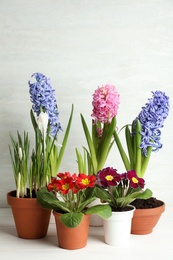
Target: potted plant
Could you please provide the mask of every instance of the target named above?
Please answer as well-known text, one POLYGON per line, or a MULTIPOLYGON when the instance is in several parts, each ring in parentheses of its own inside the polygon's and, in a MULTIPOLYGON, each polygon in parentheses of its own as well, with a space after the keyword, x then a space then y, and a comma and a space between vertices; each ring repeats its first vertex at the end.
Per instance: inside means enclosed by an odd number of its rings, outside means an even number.
MULTIPOLYGON (((78 172, 83 172, 90 175, 96 175, 98 171, 102 169, 104 166, 110 151, 114 142, 113 135, 114 130, 116 127, 116 114, 117 116, 120 100, 120 96, 115 86, 110 84, 106 84, 99 87, 94 91, 92 103, 93 107, 91 117, 92 115, 92 128, 90 133, 89 129, 83 115, 81 113, 81 120, 84 132, 88 147, 83 146, 83 154, 76 147, 76 152, 78 167, 78 172)), ((103 224, 101 218, 94 214, 90 217, 90 226, 102 226, 103 224)), ((97 200, 92 203, 92 204, 100 202, 97 200)))
POLYGON ((94 91, 92 104, 93 108, 91 116, 92 116, 92 128, 91 135, 88 127, 86 122, 82 114, 80 115, 83 128, 88 147, 89 148, 83 147, 84 154, 82 155, 76 147, 76 152, 78 167, 79 172, 83 172, 89 174, 89 175, 94 174, 96 175, 98 171, 103 168, 109 153, 114 142, 113 137, 113 133, 116 127, 116 114, 117 116, 120 100, 120 96, 115 86, 110 84, 106 84, 99 87, 94 91))
POLYGON ((97 184, 95 188, 95 193, 97 197, 101 199, 103 203, 105 202, 110 205, 112 211, 112 215, 109 219, 103 220, 105 242, 110 245, 116 245, 128 243, 130 235, 131 229, 131 223, 135 207, 130 204, 132 202, 136 199, 146 199, 152 197, 152 192, 148 189, 144 190, 145 182, 143 178, 139 178, 134 170, 128 171, 120 175, 115 168, 111 167, 106 167, 97 173, 97 184))
POLYGON ((24 238, 39 238, 45 236, 47 232, 51 211, 46 210, 41 207, 36 200, 37 192, 41 187, 45 187, 55 173, 58 169, 62 159, 69 134, 71 124, 73 111, 73 105, 71 112, 62 145, 59 150, 57 143, 57 136, 61 128, 58 117, 58 113, 54 91, 51 86, 47 77, 40 73, 35 73, 32 77, 36 80, 33 83, 29 82, 30 93, 30 97, 33 104, 30 114, 35 134, 35 147, 30 152, 30 142, 28 132, 24 131, 23 137, 18 131, 16 139, 10 132, 11 144, 9 147, 16 186, 16 190, 12 191, 7 194, 7 200, 12 209, 17 231, 19 237, 24 238), (56 159, 54 164, 54 158, 56 159))
POLYGON ((90 207, 87 206, 96 199, 94 192, 95 192, 95 184, 96 176, 92 175, 87 175, 82 173, 76 174, 71 174, 68 172, 64 173, 58 173, 56 177, 52 178, 52 181, 48 184, 47 188, 41 188, 37 193, 37 199, 41 206, 47 209, 52 209, 55 217, 57 233, 58 238, 59 246, 65 249, 76 249, 85 247, 87 242, 90 214, 97 214, 103 218, 107 218, 111 216, 111 208, 107 205, 97 205, 90 207))
MULTIPOLYGON (((122 128, 125 129, 125 136, 127 149, 127 153, 126 153, 120 140, 119 135, 115 130, 114 135, 115 142, 118 148, 123 162, 126 170, 130 170, 134 169, 139 177, 143 177, 146 171, 152 152, 158 151, 162 148, 161 137, 161 129, 163 128, 165 119, 167 118, 169 111, 169 98, 164 92, 159 91, 152 92, 152 96, 142 109, 138 116, 134 119, 131 125, 128 124, 122 128)), ((153 228, 157 223, 159 219, 161 214, 165 209, 165 203, 152 197, 148 200, 136 200, 132 203, 136 208, 133 219, 132 224, 132 234, 147 234, 152 232, 153 228), (147 214, 147 219, 141 220, 139 214, 147 214), (155 210, 159 213, 153 222, 153 213, 155 210), (152 216, 151 221, 152 226, 149 226, 148 216, 152 216), (144 226, 144 231, 141 230, 144 226), (144 208, 148 210, 143 211, 144 208), (137 222, 138 224, 136 228, 137 222)))

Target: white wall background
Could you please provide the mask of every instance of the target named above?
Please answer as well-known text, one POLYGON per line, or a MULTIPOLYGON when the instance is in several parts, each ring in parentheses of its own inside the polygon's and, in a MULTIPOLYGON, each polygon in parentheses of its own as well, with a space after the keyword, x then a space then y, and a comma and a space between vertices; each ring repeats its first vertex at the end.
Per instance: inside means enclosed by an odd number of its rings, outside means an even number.
MULTIPOLYGON (((84 115, 89 126, 91 125, 92 95, 97 86, 107 83, 115 84, 121 96, 121 103, 117 119, 119 127, 132 121, 151 95, 151 90, 163 90, 170 98, 171 107, 169 116, 162 131, 162 137, 163 147, 157 154, 153 154, 145 177, 147 184, 153 191, 155 196, 163 200, 168 204, 172 204, 173 162, 173 113, 172 109, 173 91, 173 0, 167 0, 36 0, 0 0, 0 142, 0 207, 6 207, 6 193, 15 188, 8 147, 9 141, 9 132, 15 134, 18 129, 21 133, 28 129, 32 143, 34 136, 29 114, 31 106, 29 95, 28 81, 33 72, 40 72, 51 78, 52 85, 55 90, 60 113, 61 124, 65 130, 72 102, 75 107, 73 123, 67 148, 61 168, 62 171, 77 171, 75 147, 80 147, 86 143, 80 120, 80 112, 84 115)), ((120 171, 125 171, 115 146, 106 164, 116 167, 120 171)))

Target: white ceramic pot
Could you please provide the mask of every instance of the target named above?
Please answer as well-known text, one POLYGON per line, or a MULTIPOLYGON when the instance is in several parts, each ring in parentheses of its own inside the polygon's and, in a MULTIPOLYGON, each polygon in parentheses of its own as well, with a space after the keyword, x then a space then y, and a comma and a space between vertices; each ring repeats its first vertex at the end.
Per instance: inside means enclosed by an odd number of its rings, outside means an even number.
MULTIPOLYGON (((103 226, 103 219, 99 216, 96 214, 91 214, 90 217, 90 226, 97 227, 103 226)), ((88 205, 89 207, 101 204, 99 197, 98 199, 97 199, 88 205)))
POLYGON ((129 239, 130 241, 131 229, 131 225, 133 214, 135 209, 134 207, 129 205, 131 208, 132 209, 128 211, 116 212, 112 212, 112 216, 105 220, 104 218, 103 223, 104 231, 105 243, 113 246, 118 245, 122 245, 128 243, 129 239))

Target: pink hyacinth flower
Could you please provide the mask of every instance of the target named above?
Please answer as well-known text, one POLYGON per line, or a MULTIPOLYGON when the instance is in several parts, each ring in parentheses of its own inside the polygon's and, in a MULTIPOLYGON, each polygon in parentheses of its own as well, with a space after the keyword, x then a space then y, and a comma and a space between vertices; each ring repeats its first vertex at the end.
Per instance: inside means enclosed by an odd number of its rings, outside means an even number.
POLYGON ((120 96, 114 85, 108 84, 107 84, 101 86, 96 89, 93 95, 93 101, 92 103, 93 107, 92 116, 96 122, 98 121, 102 123, 111 123, 112 118, 116 116, 119 107, 120 101, 120 96))

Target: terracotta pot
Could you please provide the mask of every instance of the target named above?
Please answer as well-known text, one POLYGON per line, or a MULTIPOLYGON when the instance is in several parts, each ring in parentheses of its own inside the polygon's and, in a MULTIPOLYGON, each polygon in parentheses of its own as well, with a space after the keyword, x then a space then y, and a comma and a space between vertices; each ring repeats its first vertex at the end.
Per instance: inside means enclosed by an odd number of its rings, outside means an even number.
POLYGON ((153 229, 156 225, 165 209, 165 204, 163 201, 163 205, 155 208, 143 209, 136 209, 134 212, 133 218, 132 219, 131 234, 142 235, 148 234, 152 233, 153 229))
POLYGON ((16 192, 14 191, 7 193, 7 201, 8 203, 11 207, 16 228, 18 235, 20 238, 29 239, 34 239, 41 238, 45 236, 46 236, 49 224, 50 218, 51 210, 47 210, 42 208, 38 203, 36 198, 17 198, 12 195, 16 192))
POLYGON ((53 212, 55 219, 57 234, 59 245, 59 247, 66 249, 74 250, 75 249, 79 249, 85 247, 87 243, 89 226, 90 220, 90 215, 84 215, 84 216, 81 222, 77 227, 73 228, 69 228, 64 225, 60 220, 60 218, 61 214, 57 212, 53 211, 53 212))
POLYGON ((130 242, 130 237, 131 225, 133 214, 135 209, 136 208, 130 205, 129 204, 129 209, 128 211, 112 212, 112 216, 110 218, 106 219, 103 220, 104 233, 105 243, 106 243, 113 246, 120 245, 128 244, 129 240, 130 242))

